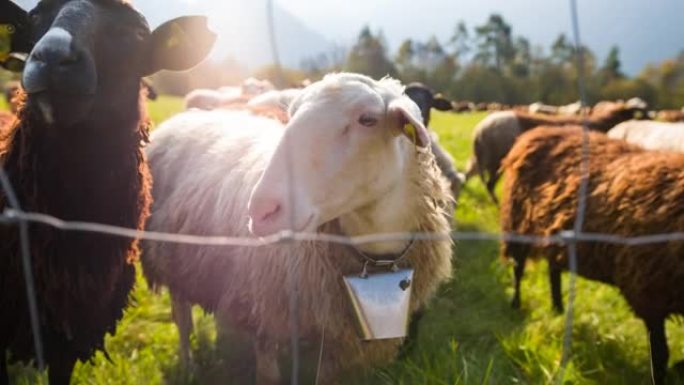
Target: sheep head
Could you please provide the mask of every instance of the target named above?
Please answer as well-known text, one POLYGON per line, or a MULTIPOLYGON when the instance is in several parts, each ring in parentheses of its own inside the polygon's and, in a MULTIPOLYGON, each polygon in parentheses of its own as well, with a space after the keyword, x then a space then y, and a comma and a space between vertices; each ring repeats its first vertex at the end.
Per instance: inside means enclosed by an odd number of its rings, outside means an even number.
POLYGON ((43 0, 28 15, 33 45, 25 66, 23 77, 23 86, 29 95, 28 106, 38 108, 48 123, 55 122, 63 126, 70 126, 92 117, 102 116, 102 112, 118 112, 137 105, 141 78, 162 69, 183 70, 192 67, 207 55, 216 37, 207 29, 206 18, 186 16, 172 20, 151 31, 144 17, 129 4, 121 0, 43 0), (129 99, 125 103, 121 97, 129 99))
POLYGON ((304 89, 290 107, 290 121, 264 173, 252 192, 249 204, 250 230, 254 235, 262 236, 288 229, 295 231, 311 231, 323 224, 381 199, 401 183, 408 183, 404 175, 415 152, 414 146, 428 147, 430 140, 417 105, 403 94, 403 88, 398 81, 388 78, 377 81, 358 74, 340 73, 330 75, 304 89))

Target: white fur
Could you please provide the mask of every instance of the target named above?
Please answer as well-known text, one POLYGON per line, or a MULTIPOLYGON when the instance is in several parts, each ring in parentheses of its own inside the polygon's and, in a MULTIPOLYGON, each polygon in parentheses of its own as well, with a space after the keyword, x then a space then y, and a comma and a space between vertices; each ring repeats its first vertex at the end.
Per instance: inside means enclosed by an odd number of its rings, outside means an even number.
MULTIPOLYGON (((394 80, 387 79, 376 82, 369 78, 348 74, 325 77, 322 81, 309 86, 290 106, 291 119, 284 136, 262 177, 255 188, 249 202, 250 228, 256 235, 267 235, 281 230, 312 231, 320 225, 339 217, 344 230, 352 235, 368 232, 407 230, 411 225, 396 216, 407 216, 403 211, 380 209, 372 213, 379 206, 395 207, 402 202, 410 202, 402 184, 396 182, 406 173, 412 145, 404 139, 397 137, 401 130, 398 126, 398 116, 390 111, 393 104, 401 102, 409 109, 399 112, 416 123, 422 120, 417 105, 402 93, 404 88, 394 80), (358 123, 360 116, 370 116, 377 120, 377 124, 369 128, 358 123), (267 217, 277 207, 279 212, 267 217)), ((426 132, 421 122, 419 130, 426 132)))
POLYGON ((258 95, 253 98, 247 103, 249 106, 260 107, 275 107, 280 108, 286 111, 292 102, 302 91, 302 89, 295 88, 267 91, 260 95, 258 95))
POLYGON ((615 139, 622 139, 651 150, 668 150, 684 152, 684 123, 669 123, 663 122, 634 120, 618 124, 607 133, 608 136, 615 139))
MULTIPOLYGON (((291 119, 287 125, 243 111, 187 111, 162 124, 152 135, 147 153, 154 182, 154 203, 147 230, 206 235, 249 236, 248 223, 275 199, 295 220, 295 229, 355 235, 404 231, 449 232, 449 226, 443 214, 449 198, 446 181, 439 174, 430 150, 416 146, 402 134, 399 124, 407 114, 418 130, 424 130, 417 106, 402 94, 403 86, 391 79, 376 81, 361 75, 335 73, 306 88, 290 107, 291 119), (379 120, 373 128, 357 125, 359 115, 373 113, 379 120), (315 213, 314 221, 301 228, 310 213, 315 213), (291 160, 288 172, 288 148, 291 160)), ((300 334, 315 338, 325 329, 327 347, 322 370, 328 384, 341 367, 366 367, 391 360, 401 341, 389 340, 362 343, 356 334, 341 278, 345 274, 357 274, 362 268, 354 253, 344 246, 326 243, 302 242, 255 248, 234 247, 218 248, 143 242, 142 262, 147 279, 154 286, 169 285, 174 305, 174 317, 180 329, 182 360, 188 360, 189 303, 198 303, 217 314, 219 327, 231 326, 249 332, 257 344, 257 384, 278 382, 277 349, 289 340, 289 281, 293 272, 299 270, 300 334)), ((411 312, 423 306, 451 273, 451 242, 418 242, 404 264, 415 268, 411 312)), ((365 249, 372 252, 400 252, 408 241, 368 244, 365 249)), ((273 223, 264 234, 289 227, 289 214, 273 223)))

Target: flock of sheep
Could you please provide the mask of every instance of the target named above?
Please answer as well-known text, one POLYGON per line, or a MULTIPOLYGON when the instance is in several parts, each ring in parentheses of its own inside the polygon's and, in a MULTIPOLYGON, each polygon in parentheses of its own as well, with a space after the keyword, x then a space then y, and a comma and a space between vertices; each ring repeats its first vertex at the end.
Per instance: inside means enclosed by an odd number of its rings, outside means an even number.
MULTIPOLYGON (((186 97, 187 110, 161 124, 150 136, 144 102, 151 93, 141 79, 160 70, 184 70, 202 61, 216 39, 202 17, 187 16, 171 20, 151 32, 144 18, 127 3, 117 0, 87 0, 67 2, 41 2, 30 14, 9 3, 0 22, 15 25, 11 49, 29 53, 12 113, 0 116, 0 154, 3 168, 24 211, 45 213, 59 218, 180 234, 262 237, 288 230, 346 236, 389 233, 450 233, 454 205, 467 178, 479 173, 494 201, 498 203, 494 188, 502 172, 505 176, 501 206, 502 231, 549 237, 574 228, 582 179, 583 126, 589 127, 589 175, 584 232, 632 236, 684 231, 684 154, 680 154, 684 124, 632 119, 650 117, 642 101, 606 102, 588 110, 576 105, 560 108, 538 105, 493 113, 476 126, 469 168, 461 174, 429 128, 430 110, 465 110, 418 83, 405 86, 390 78, 375 80, 360 74, 337 73, 298 88, 277 91, 267 82, 249 79, 242 87, 194 91, 186 97)), ((310 241, 249 247, 213 247, 137 240, 92 233, 64 232, 45 225, 29 224, 30 243, 39 335, 51 385, 68 385, 76 360, 89 360, 121 318, 135 280, 134 263, 139 256, 150 286, 170 288, 173 318, 179 329, 181 364, 190 365, 191 305, 197 304, 216 315, 218 327, 241 333, 253 344, 256 384, 276 384, 282 381, 279 358, 295 323, 303 340, 326 343, 320 366, 321 383, 339 383, 344 375, 388 363, 397 355, 402 339, 362 341, 357 333, 355 314, 348 302, 343 276, 384 271, 387 259, 394 268, 413 268, 409 313, 418 314, 452 273, 452 242, 445 240, 406 239, 351 245, 310 241), (296 294, 299 312, 291 315, 289 302, 296 294)), ((653 384, 664 385, 669 357, 663 321, 670 315, 684 313, 684 247, 681 242, 638 246, 578 241, 578 274, 618 287, 649 330, 653 384)), ((5 351, 11 361, 29 361, 38 357, 22 260, 20 227, 3 225, 0 229, 0 333, 0 385, 9 383, 5 351)), ((520 285, 527 257, 548 259, 552 304, 557 311, 563 311, 560 274, 568 265, 566 246, 548 243, 524 244, 505 241, 501 255, 515 261, 514 307, 520 306, 520 285)), ((13 208, 10 192, 0 194, 3 209, 13 208)))

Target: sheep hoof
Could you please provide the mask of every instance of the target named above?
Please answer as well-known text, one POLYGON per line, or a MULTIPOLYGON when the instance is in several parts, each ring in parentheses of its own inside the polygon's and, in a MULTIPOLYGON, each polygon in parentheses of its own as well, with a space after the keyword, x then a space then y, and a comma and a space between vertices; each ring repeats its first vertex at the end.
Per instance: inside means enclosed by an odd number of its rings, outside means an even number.
POLYGON ((519 298, 513 298, 513 300, 511 302, 511 307, 516 310, 519 310, 521 306, 521 302, 519 298))

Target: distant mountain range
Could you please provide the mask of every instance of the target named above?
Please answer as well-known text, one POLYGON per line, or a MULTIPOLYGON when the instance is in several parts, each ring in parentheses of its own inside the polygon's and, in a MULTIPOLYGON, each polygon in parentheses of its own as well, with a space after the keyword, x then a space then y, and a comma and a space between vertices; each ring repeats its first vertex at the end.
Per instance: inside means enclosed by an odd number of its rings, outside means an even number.
MULTIPOLYGON (((277 0, 275 5, 275 19, 276 39, 282 63, 293 68, 299 66, 303 59, 332 51, 336 44, 350 46, 361 28, 368 23, 374 30, 383 29, 392 53, 405 38, 424 40, 435 34, 443 43, 447 41, 458 20, 464 19, 469 27, 483 23, 492 12, 499 12, 512 25, 514 34, 525 36, 534 44, 547 48, 561 31, 571 36, 568 0, 479 0, 475 2, 460 0, 323 0, 277 0)), ((602 60, 612 45, 619 45, 624 70, 629 74, 636 74, 648 63, 658 62, 676 55, 684 49, 684 24, 680 21, 684 13, 684 0, 579 0, 580 23, 583 43, 589 46, 602 60)), ((154 26, 174 16, 191 13, 206 14, 210 16, 213 27, 221 36, 213 56, 217 58, 231 56, 251 68, 271 62, 271 49, 268 36, 265 0, 132 0, 154 26)), ((27 8, 38 0, 15 0, 27 8)))
MULTIPOLYGON (((195 13, 209 15, 211 26, 220 36, 212 57, 219 58, 231 56, 250 68, 268 64, 273 61, 267 19, 266 1, 234 0, 230 1, 220 0, 146 0, 134 2, 144 14, 149 15, 150 24, 155 25, 178 15, 195 13)), ((276 2, 274 6, 274 21, 276 41, 281 64, 291 67, 299 67, 302 60, 319 53, 331 50, 335 45, 321 34, 310 28, 306 24, 290 13, 276 2)))

